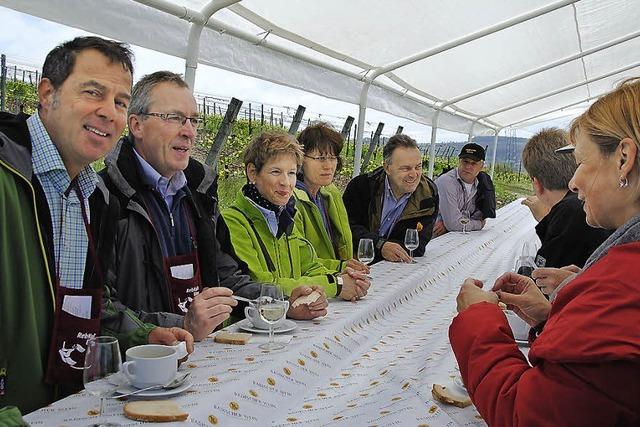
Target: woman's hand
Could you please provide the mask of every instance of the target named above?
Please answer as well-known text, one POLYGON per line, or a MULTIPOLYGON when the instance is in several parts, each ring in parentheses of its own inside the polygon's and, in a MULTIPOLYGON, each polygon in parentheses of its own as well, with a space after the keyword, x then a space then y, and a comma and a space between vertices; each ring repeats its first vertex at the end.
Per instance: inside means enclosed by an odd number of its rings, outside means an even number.
POLYGON ((467 278, 463 283, 456 300, 457 302, 457 311, 461 312, 467 309, 470 305, 481 302, 489 302, 494 304, 498 304, 498 298, 494 292, 486 292, 481 289, 483 285, 482 281, 472 278, 467 278))
POLYGON ((350 259, 345 262, 343 271, 345 271, 346 273, 347 268, 353 269, 353 270, 365 273, 365 274, 369 274, 370 272, 370 267, 367 265, 355 259, 350 259))
POLYGON ((541 290, 544 293, 548 295, 552 293, 558 286, 570 276, 575 276, 580 270, 576 265, 572 265, 559 268, 539 268, 534 270, 531 276, 535 283, 541 290))
POLYGON ((511 272, 508 272, 499 277, 496 281, 492 289, 497 295, 500 301, 506 304, 508 309, 512 310, 521 318, 526 322, 533 327, 539 324, 547 319, 551 309, 551 305, 531 278, 511 272))
POLYGON ((319 317, 325 316, 327 313, 328 301, 324 290, 321 286, 301 286, 297 287, 293 290, 289 299, 289 309, 287 313, 288 317, 299 320, 310 320, 319 317), (318 292, 320 295, 317 300, 310 304, 302 304, 294 308, 293 305, 297 299, 312 293, 314 291, 318 292))

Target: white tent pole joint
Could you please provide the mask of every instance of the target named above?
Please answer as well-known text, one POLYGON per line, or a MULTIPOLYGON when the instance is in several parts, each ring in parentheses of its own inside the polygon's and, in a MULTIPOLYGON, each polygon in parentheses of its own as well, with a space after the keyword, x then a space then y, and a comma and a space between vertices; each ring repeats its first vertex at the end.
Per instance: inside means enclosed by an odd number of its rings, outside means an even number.
POLYGON ((205 5, 199 13, 200 19, 192 24, 189 30, 188 41, 185 62, 185 80, 192 92, 194 92, 196 71, 198 66, 199 46, 202 31, 210 17, 220 10, 240 1, 241 0, 212 0, 205 5))

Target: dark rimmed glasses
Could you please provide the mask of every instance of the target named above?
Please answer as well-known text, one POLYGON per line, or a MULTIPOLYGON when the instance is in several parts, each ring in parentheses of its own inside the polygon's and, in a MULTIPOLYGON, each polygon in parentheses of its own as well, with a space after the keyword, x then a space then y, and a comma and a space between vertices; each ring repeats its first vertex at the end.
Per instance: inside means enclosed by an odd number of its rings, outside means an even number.
POLYGON ((150 116, 157 117, 169 123, 173 124, 177 126, 184 126, 188 119, 192 127, 196 128, 200 126, 203 122, 202 118, 198 117, 187 117, 183 115, 175 113, 164 113, 150 112, 148 113, 140 113, 140 115, 150 116))

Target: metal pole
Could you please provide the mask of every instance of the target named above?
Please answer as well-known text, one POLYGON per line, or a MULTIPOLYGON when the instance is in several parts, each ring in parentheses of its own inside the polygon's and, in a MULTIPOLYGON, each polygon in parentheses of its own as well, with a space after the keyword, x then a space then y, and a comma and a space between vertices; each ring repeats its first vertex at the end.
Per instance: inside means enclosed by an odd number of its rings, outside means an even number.
POLYGON ((434 171, 435 155, 435 148, 437 132, 437 128, 440 110, 436 110, 436 111, 432 119, 431 132, 431 140, 429 150, 429 158, 428 177, 433 178, 434 171))
POLYGON ((499 136, 501 129, 496 129, 495 134, 493 146, 493 150, 491 164, 490 174, 491 178, 493 178, 495 169, 496 156, 497 152, 497 147, 499 136))
POLYGON ((360 175, 362 151, 362 142, 364 130, 368 92, 371 84, 371 80, 366 80, 362 88, 360 96, 358 121, 354 155, 354 166, 353 177, 360 175))

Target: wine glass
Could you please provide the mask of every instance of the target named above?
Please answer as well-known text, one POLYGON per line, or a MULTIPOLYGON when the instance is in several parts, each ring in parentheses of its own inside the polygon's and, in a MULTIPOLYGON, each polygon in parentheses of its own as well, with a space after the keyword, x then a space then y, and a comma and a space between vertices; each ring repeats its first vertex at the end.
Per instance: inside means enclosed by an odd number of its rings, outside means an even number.
POLYGON ((413 250, 417 249, 419 244, 419 237, 417 229, 407 229, 405 233, 404 244, 406 248, 410 251, 410 257, 414 263, 412 254, 413 250))
POLYGON ((258 312, 262 320, 269 324, 269 342, 260 345, 259 348, 269 351, 283 349, 284 345, 281 343, 275 343, 274 338, 273 325, 285 317, 288 307, 288 302, 284 298, 282 290, 279 286, 272 284, 261 284, 261 294, 256 304, 258 312))
POLYGON ((364 238, 359 241, 357 256, 358 260, 364 264, 367 264, 373 261, 375 252, 374 253, 374 248, 373 239, 364 238))
MULTIPOLYGON (((122 365, 118 339, 108 336, 98 336, 87 341, 87 346, 83 376, 84 387, 92 395, 100 397, 100 406, 98 416, 101 420, 103 411, 104 401, 105 397, 111 395, 120 384, 113 376, 119 373, 122 365)), ((109 423, 98 423, 91 426, 119 426, 119 424, 109 423)))
POLYGON ((461 216, 459 220, 460 223, 463 227, 463 234, 466 234, 466 226, 470 221, 470 214, 468 210, 462 210, 461 212, 461 216))
POLYGON ((535 259, 533 256, 527 256, 521 255, 516 258, 515 266, 514 269, 516 273, 524 276, 531 277, 533 270, 536 268, 535 259))

